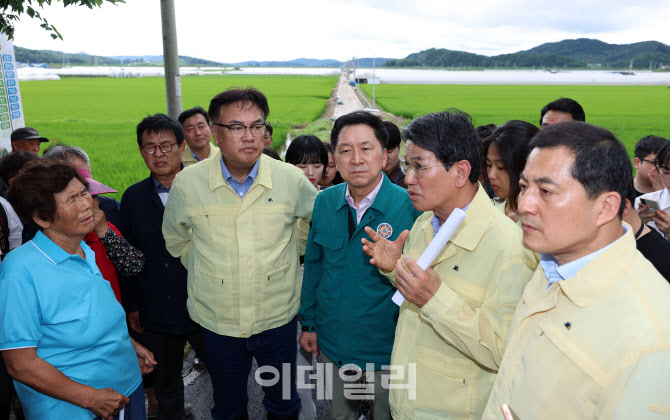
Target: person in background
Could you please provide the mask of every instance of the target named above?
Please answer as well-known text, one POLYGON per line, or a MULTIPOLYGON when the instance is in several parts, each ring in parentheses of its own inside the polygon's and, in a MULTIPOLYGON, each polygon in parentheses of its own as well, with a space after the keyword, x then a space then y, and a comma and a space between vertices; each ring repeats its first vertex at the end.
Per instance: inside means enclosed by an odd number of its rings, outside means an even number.
POLYGON ((541 111, 540 125, 542 129, 547 126, 561 122, 572 121, 585 121, 585 114, 581 105, 573 99, 561 97, 561 98, 551 102, 543 107, 541 111))
POLYGON ((663 186, 658 178, 658 173, 655 169, 656 155, 659 150, 669 141, 664 138, 657 136, 650 135, 642 138, 635 144, 633 166, 635 167, 636 173, 633 180, 635 193, 636 198, 642 195, 663 189, 663 186))
POLYGON ((321 140, 317 137, 313 135, 301 135, 292 140, 286 151, 285 162, 293 165, 301 169, 312 185, 318 190, 319 188, 318 184, 325 172, 327 165, 327 151, 321 140))
POLYGON ((93 179, 88 171, 84 169, 77 169, 78 173, 88 182, 88 191, 92 198, 93 206, 94 229, 88 233, 84 240, 94 252, 96 256, 96 263, 103 277, 110 283, 118 301, 122 304, 118 273, 126 277, 136 276, 142 271, 144 264, 144 255, 125 240, 116 226, 107 220, 99 205, 99 195, 118 192, 93 179))
POLYGON ((270 147, 264 147, 263 151, 263 155, 264 154, 276 160, 282 161, 281 157, 280 156, 275 150, 270 147))
MULTIPOLYGON (((483 144, 484 139, 490 135, 497 127, 493 124, 489 124, 476 127, 476 131, 482 142, 482 158, 484 162, 486 158, 486 151, 483 144)), ((487 170, 482 170, 480 174, 479 182, 483 187, 485 191, 491 199, 495 199, 495 193, 489 181, 488 176, 487 170)))
POLYGON ((27 419, 59 419, 88 420, 94 417, 107 419, 124 408, 126 420, 146 419, 141 374, 150 372, 156 363, 151 352, 130 338, 125 322, 125 315, 108 282, 101 277, 93 252, 82 240, 94 227, 91 197, 87 190, 87 182, 74 168, 61 162, 39 160, 29 164, 18 176, 8 193, 10 202, 20 215, 40 227, 34 239, 11 252, 0 266, 0 307, 4 309, 0 322, 0 350, 8 371, 12 376, 27 419))
MULTIPOLYGON (((182 169, 181 158, 185 148, 183 127, 179 122, 163 114, 156 114, 145 118, 137 125, 136 132, 138 151, 150 173, 147 178, 129 187, 122 196, 120 230, 125 238, 145 255, 145 263, 142 272, 128 283, 127 291, 122 290, 130 328, 139 334, 143 344, 153 351, 159 364, 157 368, 154 386, 158 402, 158 417, 164 420, 183 420, 193 409, 192 405, 184 403, 184 385, 182 375, 184 349, 187 342, 193 347, 200 358, 206 359, 200 326, 190 318, 186 307, 187 293, 187 271, 178 259, 171 256, 166 248, 162 230, 165 206, 176 176, 182 169)), ((194 165, 188 169, 194 169, 203 165, 194 165)))
POLYGON ((535 125, 519 120, 511 120, 496 128, 494 132, 484 140, 484 148, 486 152, 485 168, 490 182, 495 194, 496 207, 509 217, 515 222, 519 221, 517 202, 519 190, 519 177, 525 165, 528 152, 528 145, 533 137, 539 130, 535 125))
POLYGON ((31 127, 25 127, 16 129, 12 132, 10 137, 12 150, 12 153, 20 151, 28 152, 37 155, 40 150, 40 144, 44 142, 50 142, 47 138, 40 136, 37 130, 31 127))
POLYGON ((320 353, 326 365, 325 370, 333 372, 332 383, 326 383, 327 393, 332 395, 331 419, 357 420, 361 416, 355 400, 347 398, 347 383, 341 376, 343 366, 354 365, 365 371, 371 363, 375 368, 365 373, 374 389, 366 393, 371 399, 372 418, 376 420, 392 419, 388 403, 388 387, 383 385, 382 378, 388 373, 398 312, 398 307, 391 299, 395 291, 394 286, 372 265, 361 251, 361 239, 368 237, 367 229, 372 229, 393 240, 410 228, 418 216, 405 190, 393 184, 382 170, 386 162, 388 133, 380 118, 362 110, 338 117, 330 134, 336 161, 346 183, 327 189, 317 196, 305 255, 305 273, 302 288, 300 315, 302 324, 301 347, 316 357, 320 353))
POLYGON ((407 189, 407 185, 404 182, 405 175, 402 171, 399 158, 400 149, 401 135, 399 128, 393 123, 389 121, 383 121, 384 125, 388 135, 388 144, 386 149, 387 153, 387 160, 383 170, 386 175, 392 183, 401 187, 407 189))
POLYGON ((670 402, 670 290, 667 282, 636 248, 634 233, 622 220, 626 198, 633 196, 632 167, 625 146, 609 131, 583 122, 565 122, 542 129, 529 145, 531 151, 522 174, 519 201, 524 246, 542 254, 540 264, 525 289, 514 314, 501 366, 483 416, 484 420, 503 419, 502 404, 507 403, 521 419, 559 418, 566 419, 666 419, 670 402))
POLYGON ((390 403, 393 419, 415 419, 480 418, 501 362, 512 314, 537 264, 534 254, 522 246, 520 227, 494 207, 488 196, 478 184, 479 174, 482 167, 481 142, 468 114, 451 109, 443 112, 421 116, 410 123, 404 130, 405 146, 405 170, 409 196, 416 210, 424 212, 415 222, 409 234, 402 235, 395 241, 389 241, 373 231, 368 231, 372 241, 363 240, 363 251, 371 257, 370 263, 376 265, 406 299, 400 309, 391 362, 399 373, 391 380, 390 403), (438 254, 428 270, 423 270, 416 262, 456 208, 464 210, 467 216, 446 245, 438 254))
MULTIPOLYGON (((631 226, 634 233, 637 248, 644 257, 647 258, 663 277, 670 282, 670 258, 667 257, 670 255, 670 241, 666 240, 658 231, 644 224, 633 206, 635 199, 634 195, 627 197, 626 207, 623 214, 623 220, 631 226)), ((632 187, 631 192, 636 190, 632 187)))
POLYGON ((212 156, 218 151, 218 147, 211 143, 211 134, 209 118, 206 111, 201 107, 195 107, 184 111, 179 115, 178 120, 181 123, 184 130, 184 137, 187 145, 182 156, 182 163, 185 168, 212 156))
MULTIPOLYGON (((27 152, 19 151, 7 155, 0 160, 0 176, 4 182, 3 183, 5 194, 1 197, 6 198, 7 187, 11 187, 20 171, 30 162, 41 159, 37 155, 27 152)), ((18 228, 14 229, 14 232, 21 232, 20 244, 28 242, 37 232, 35 225, 28 220, 23 220, 19 214, 19 220, 22 226, 20 230, 18 228)), ((10 231, 12 230, 10 226, 10 231)))
POLYGON ((320 188, 323 190, 333 185, 336 185, 343 182, 342 178, 337 169, 337 166, 334 158, 333 151, 331 145, 327 142, 323 142, 324 145, 328 153, 328 163, 324 175, 319 183, 320 188))
POLYGON ((268 122, 266 122, 266 126, 265 131, 263 137, 263 143, 264 147, 268 147, 270 148, 272 147, 273 139, 273 129, 272 125, 268 122))
POLYGON ((658 177, 662 186, 660 190, 638 196, 635 200, 635 207, 642 220, 657 231, 667 239, 670 237, 670 141, 667 141, 659 150, 656 155, 654 172, 658 177), (659 206, 658 210, 651 209, 650 205, 644 203, 647 200, 654 200, 659 206))
MULTIPOLYGON (((285 155, 286 163, 299 167, 312 184, 318 190, 318 184, 324 174, 327 163, 327 151, 321 140, 317 137, 313 135, 302 135, 295 138, 288 147, 285 155)), ((316 418, 316 408, 312 398, 312 393, 311 389, 297 386, 297 391, 301 401, 301 407, 299 415, 299 420, 307 420, 316 418)), ((306 367, 303 376, 296 376, 297 384, 305 384, 309 383, 309 372, 312 366, 312 354, 304 349, 298 343, 296 363, 296 369, 302 366, 306 367)), ((298 323, 297 338, 299 339, 302 333, 302 325, 299 319, 298 323)), ((304 257, 300 257, 301 265, 304 257)), ((301 266, 301 271, 305 268, 301 266)))
POLYGON ((242 89, 232 88, 216 95, 211 101, 208 112, 212 122, 213 134, 222 156, 188 168, 176 177, 172 186, 163 221, 163 233, 167 249, 188 268, 188 309, 191 317, 203 327, 203 337, 208 356, 214 403, 212 418, 229 420, 247 418, 247 382, 254 357, 260 369, 274 368, 280 371, 278 381, 263 386, 268 419, 298 419, 300 399, 296 391, 295 380, 297 314, 299 305, 300 270, 297 261, 304 248, 316 190, 299 169, 263 155, 263 140, 269 108, 266 96, 254 88, 242 89))

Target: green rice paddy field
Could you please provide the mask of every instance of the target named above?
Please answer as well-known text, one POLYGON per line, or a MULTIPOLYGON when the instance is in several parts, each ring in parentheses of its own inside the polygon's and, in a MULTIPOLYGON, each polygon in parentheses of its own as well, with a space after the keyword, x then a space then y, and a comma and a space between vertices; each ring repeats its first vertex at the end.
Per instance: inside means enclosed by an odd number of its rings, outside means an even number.
MULTIPOLYGON (((118 200, 127 187, 147 177, 148 173, 137 146, 135 127, 145 116, 166 111, 165 86, 164 78, 149 77, 133 79, 92 78, 69 78, 57 81, 25 81, 20 84, 25 115, 26 125, 37 128, 42 136, 71 145, 83 147, 89 155, 94 178, 120 191, 114 195, 118 200)), ((270 113, 268 119, 275 129, 273 138, 278 139, 284 138, 293 125, 310 122, 322 115, 337 78, 333 76, 247 76, 226 75, 222 76, 204 76, 182 77, 183 110, 199 105, 207 109, 211 98, 216 94, 230 87, 242 87, 253 86, 264 92, 268 98, 270 113)))
MULTIPOLYGON (((94 178, 118 190, 117 200, 127 187, 146 177, 148 173, 137 148, 135 129, 138 122, 147 115, 165 111, 164 78, 147 77, 138 79, 70 78, 57 81, 21 82, 21 90, 27 125, 35 127, 46 137, 83 148, 90 154, 94 178)), ((561 96, 574 98, 584 106, 588 122, 610 129, 625 143, 631 156, 635 142, 644 135, 653 134, 670 137, 670 89, 664 86, 542 86, 424 85, 378 85, 376 89, 377 103, 387 111, 410 119, 417 116, 451 107, 462 109, 472 115, 477 125, 492 123, 499 125, 511 119, 522 119, 538 125, 540 107, 561 96)), ((207 109, 210 100, 215 94, 233 86, 244 87, 253 86, 264 92, 268 98, 271 112, 268 119, 275 128, 274 140, 282 139, 291 128, 317 119, 323 112, 337 78, 333 76, 195 76, 182 78, 183 109, 199 105, 207 109)), ((372 96, 372 85, 363 85, 365 92, 372 96)))
MULTIPOLYGON (((668 138, 670 134, 670 89, 666 86, 531 86, 485 85, 376 85, 376 102, 388 112, 411 119, 424 114, 439 111, 449 107, 458 108, 470 114, 478 125, 493 123, 499 125, 511 119, 519 119, 539 125, 540 109, 549 102, 560 97, 569 97, 579 102, 584 108, 587 122, 609 129, 624 143, 632 158, 635 143, 642 137, 652 134, 668 138)), ((372 97, 372 85, 362 85, 366 94, 372 97)))

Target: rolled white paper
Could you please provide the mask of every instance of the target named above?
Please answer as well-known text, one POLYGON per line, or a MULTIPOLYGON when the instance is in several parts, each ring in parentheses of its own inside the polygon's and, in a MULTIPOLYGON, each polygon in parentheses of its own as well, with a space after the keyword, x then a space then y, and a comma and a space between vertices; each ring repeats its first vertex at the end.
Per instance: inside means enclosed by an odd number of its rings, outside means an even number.
POLYGON ((123 408, 119 411, 118 419, 120 420, 124 420, 125 418, 125 407, 123 408))
MULTIPOLYGON (((423 270, 427 270, 450 239, 453 234, 458 228, 466 217, 466 213, 462 209, 456 208, 452 212, 417 261, 417 263, 423 270)), ((400 306, 405 299, 399 291, 396 291, 392 298, 393 302, 400 306)))

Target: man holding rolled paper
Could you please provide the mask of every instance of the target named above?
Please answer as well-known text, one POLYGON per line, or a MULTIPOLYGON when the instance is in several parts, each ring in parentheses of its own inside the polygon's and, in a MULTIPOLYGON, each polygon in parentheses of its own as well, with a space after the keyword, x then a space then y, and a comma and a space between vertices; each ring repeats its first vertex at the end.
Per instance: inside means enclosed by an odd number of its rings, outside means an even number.
POLYGON ((401 306, 391 362, 395 375, 391 380, 390 405, 393 419, 478 418, 482 415, 499 366, 511 319, 518 301, 537 264, 534 254, 521 245, 522 233, 518 226, 494 208, 484 190, 477 182, 482 164, 480 141, 468 115, 456 109, 418 117, 403 130, 406 142, 404 166, 409 195, 416 209, 425 213, 416 220, 407 240, 388 241, 369 229, 372 241, 363 240, 363 249, 371 258, 370 262, 378 267, 396 286, 405 299, 401 306), (417 261, 441 228, 450 228, 448 219, 455 209, 463 209, 466 216, 426 271, 420 268, 417 261))

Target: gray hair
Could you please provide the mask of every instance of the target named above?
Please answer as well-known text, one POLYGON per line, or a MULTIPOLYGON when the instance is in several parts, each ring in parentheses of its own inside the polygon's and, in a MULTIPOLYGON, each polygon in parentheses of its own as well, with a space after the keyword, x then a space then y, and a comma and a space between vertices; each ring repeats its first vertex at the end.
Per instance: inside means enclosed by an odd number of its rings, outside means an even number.
POLYGON ((43 154, 42 158, 52 160, 61 160, 68 161, 73 158, 78 158, 84 160, 90 168, 90 160, 86 152, 82 148, 73 146, 65 145, 58 145, 48 148, 43 154))

